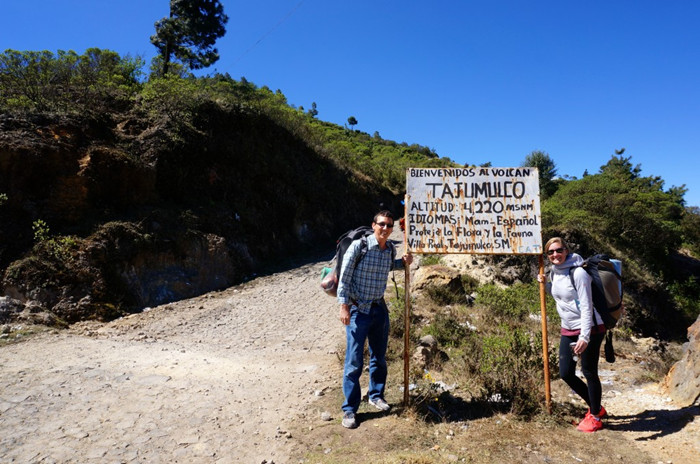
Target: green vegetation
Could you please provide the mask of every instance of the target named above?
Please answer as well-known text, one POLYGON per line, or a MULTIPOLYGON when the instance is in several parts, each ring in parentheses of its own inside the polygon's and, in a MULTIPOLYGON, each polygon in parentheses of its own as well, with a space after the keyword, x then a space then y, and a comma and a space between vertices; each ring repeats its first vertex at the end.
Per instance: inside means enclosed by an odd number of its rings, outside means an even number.
MULTIPOLYGON (((533 282, 504 288, 489 284, 478 287, 476 300, 469 305, 452 303, 446 308, 442 297, 428 293, 436 307, 434 315, 419 329, 420 335, 432 335, 437 341, 445 357, 439 357, 428 367, 438 376, 462 386, 462 396, 466 395, 471 402, 471 408, 478 407, 493 411, 504 410, 529 417, 540 412, 543 403, 542 378, 543 359, 539 302, 539 284, 533 282)), ((425 373, 416 373, 414 380, 419 386, 418 403, 427 402, 435 409, 447 411, 455 400, 446 393, 436 395, 430 391, 435 382, 425 382, 425 373)), ((551 331, 559 322, 551 297, 547 302, 548 320, 551 331)), ((555 369, 556 352, 549 350, 551 369, 555 369)), ((474 283, 467 281, 470 286, 474 283)))
POLYGON ((143 109, 154 118, 165 117, 184 125, 191 126, 197 110, 210 96, 204 81, 193 79, 185 79, 170 75, 160 78, 154 78, 145 83, 140 94, 143 109))
POLYGON ((82 56, 74 52, 23 52, 7 50, 0 55, 0 111, 20 113, 49 112, 101 116, 109 112, 130 107, 137 111, 144 111, 153 121, 168 120, 180 135, 195 130, 195 123, 212 116, 212 111, 232 111, 253 117, 265 116, 298 137, 319 153, 384 185, 396 193, 401 193, 405 187, 405 168, 410 167, 429 167, 452 166, 457 165, 447 158, 440 159, 432 149, 416 144, 398 143, 341 126, 316 119, 318 112, 316 105, 306 113, 290 105, 280 89, 274 92, 267 87, 260 88, 243 78, 238 81, 227 75, 218 74, 201 78, 183 77, 170 73, 164 77, 154 77, 141 83, 143 60, 120 56, 108 50, 89 49, 82 56))
POLYGON ((669 292, 673 299, 674 304, 678 307, 687 320, 693 320, 700 315, 700 286, 696 278, 690 277, 685 281, 674 282, 669 285, 669 292))
POLYGON ((688 250, 692 255, 696 257, 700 256, 700 208, 696 206, 686 208, 681 221, 680 227, 682 239, 682 247, 688 250))
POLYGON ((424 290, 425 294, 434 302, 441 305, 448 305, 458 303, 465 303, 465 295, 461 289, 451 288, 447 286, 437 285, 429 285, 424 290))
POLYGON ((542 338, 536 331, 505 323, 498 326, 495 331, 484 336, 481 342, 481 352, 478 358, 478 365, 474 362, 469 372, 473 375, 477 374, 483 383, 483 395, 488 399, 506 403, 510 405, 510 412, 523 415, 532 415, 538 413, 543 402, 541 385, 543 360, 542 355, 542 338))
MULTIPOLYGON (((509 287, 502 289, 492 284, 486 284, 477 289, 478 294, 477 303, 491 308, 491 313, 500 320, 524 321, 531 314, 540 315, 540 302, 539 285, 535 280, 527 284, 517 283, 509 287)), ((553 323, 558 324, 559 320, 557 313, 552 300, 549 300, 547 306, 547 318, 553 323)))
POLYGON ((437 341, 441 347, 459 348, 469 335, 470 331, 468 327, 464 322, 460 322, 460 318, 456 317, 452 314, 438 313, 424 329, 423 332, 424 335, 432 335, 437 341))
POLYGON ((639 166, 633 167, 629 158, 613 156, 609 162, 601 168, 600 174, 587 176, 581 179, 564 183, 552 198, 543 205, 543 221, 550 229, 577 231, 589 237, 591 248, 603 248, 616 249, 623 253, 626 259, 642 259, 655 270, 663 270, 666 266, 669 253, 678 249, 682 239, 680 226, 684 212, 682 197, 683 189, 673 189, 667 192, 663 192, 663 180, 658 177, 641 177, 639 166))
POLYGON ((442 255, 436 254, 427 254, 421 256, 421 265, 427 266, 431 265, 440 264, 442 263, 442 255))
POLYGON ((50 235, 50 229, 46 222, 38 218, 32 225, 32 229, 34 233, 34 238, 35 242, 39 243, 48 240, 50 235))
POLYGON ((544 200, 550 197, 558 189, 558 184, 555 178, 557 174, 557 170, 554 162, 550 156, 545 152, 541 151, 534 151, 527 155, 521 166, 537 167, 538 169, 541 199, 544 200))
POLYGON ((127 56, 123 58, 113 51, 90 48, 82 56, 72 51, 59 51, 56 55, 48 51, 23 51, 7 50, 0 55, 0 86, 3 90, 0 94, 0 111, 10 111, 64 112, 74 114, 88 112, 95 115, 125 104, 138 92, 143 60, 127 56))

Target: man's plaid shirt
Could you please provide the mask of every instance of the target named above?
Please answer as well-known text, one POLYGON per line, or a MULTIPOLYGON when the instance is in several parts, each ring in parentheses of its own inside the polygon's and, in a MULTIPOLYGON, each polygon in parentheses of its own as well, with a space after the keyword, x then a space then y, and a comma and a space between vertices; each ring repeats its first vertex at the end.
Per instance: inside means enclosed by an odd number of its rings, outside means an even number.
MULTIPOLYGON (((354 266, 357 255, 361 252, 361 239, 355 240, 348 248, 344 255, 341 270, 337 294, 339 304, 355 304, 360 312, 367 314, 373 302, 377 301, 382 299, 386 290, 388 274, 392 267, 393 244, 389 242, 384 250, 380 249, 378 241, 374 235, 368 235, 367 240, 367 250, 365 255, 358 264, 354 266)), ((398 259, 394 264, 395 268, 402 267, 402 260, 398 259)))

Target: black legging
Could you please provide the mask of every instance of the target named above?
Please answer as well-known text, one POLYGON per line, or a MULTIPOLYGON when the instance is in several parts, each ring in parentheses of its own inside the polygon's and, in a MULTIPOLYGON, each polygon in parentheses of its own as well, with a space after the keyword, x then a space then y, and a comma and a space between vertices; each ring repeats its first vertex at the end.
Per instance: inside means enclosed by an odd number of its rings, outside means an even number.
POLYGON ((559 370, 560 376, 588 405, 592 414, 596 415, 600 412, 601 406, 602 387, 598 374, 598 366, 600 351, 600 347, 605 336, 604 332, 597 334, 591 334, 589 344, 580 356, 582 374, 586 377, 587 384, 576 375, 576 363, 573 359, 573 352, 569 344, 578 341, 578 336, 568 336, 562 335, 560 340, 559 355, 559 370))

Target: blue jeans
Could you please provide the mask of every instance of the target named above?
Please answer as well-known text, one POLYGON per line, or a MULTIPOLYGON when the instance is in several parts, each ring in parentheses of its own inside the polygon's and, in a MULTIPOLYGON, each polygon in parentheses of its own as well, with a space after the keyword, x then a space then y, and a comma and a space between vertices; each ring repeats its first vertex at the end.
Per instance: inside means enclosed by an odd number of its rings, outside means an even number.
POLYGON ((383 398, 387 375, 386 355, 389 331, 389 319, 388 310, 383 300, 372 304, 369 314, 360 313, 355 306, 351 307, 350 323, 346 328, 346 339, 347 339, 343 381, 343 392, 346 399, 341 409, 346 412, 356 412, 361 402, 361 389, 359 380, 363 369, 365 339, 369 343, 369 390, 368 395, 370 399, 383 398))

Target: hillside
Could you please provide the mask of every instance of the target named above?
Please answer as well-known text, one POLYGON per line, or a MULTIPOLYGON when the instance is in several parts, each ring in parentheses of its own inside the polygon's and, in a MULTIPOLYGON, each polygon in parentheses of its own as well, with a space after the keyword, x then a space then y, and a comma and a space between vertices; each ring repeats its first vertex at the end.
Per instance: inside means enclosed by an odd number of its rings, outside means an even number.
POLYGON ((269 264, 316 246, 330 247, 340 231, 365 221, 380 204, 400 211, 398 194, 311 149, 305 142, 264 115, 207 106, 198 109, 196 124, 184 131, 169 120, 154 121, 135 111, 95 118, 63 115, 0 116, 0 189, 8 198, 0 208, 0 266, 5 270, 4 293, 26 302, 30 298, 68 323, 98 315, 109 317, 100 306, 124 312, 192 296, 239 282, 269 264), (32 291, 40 284, 44 288, 38 293, 32 291))
MULTIPOLYGON (((190 297, 240 282, 270 266, 315 247, 327 249, 341 232, 366 221, 381 204, 400 213, 402 163, 448 163, 422 147, 402 145, 323 122, 286 104, 285 95, 225 76, 198 79, 170 77, 140 81, 140 62, 107 50, 89 49, 85 54, 5 51, 0 57, 0 270, 2 294, 31 306, 28 319, 44 323, 62 324, 95 318, 106 320, 146 307, 190 297), (364 162, 355 156, 358 150, 371 155, 364 162)), ((1 320, 16 319, 17 306, 2 311, 1 320)))

